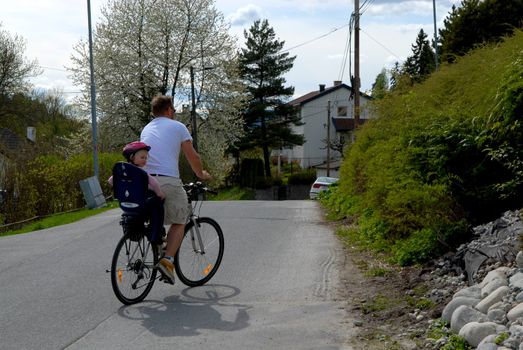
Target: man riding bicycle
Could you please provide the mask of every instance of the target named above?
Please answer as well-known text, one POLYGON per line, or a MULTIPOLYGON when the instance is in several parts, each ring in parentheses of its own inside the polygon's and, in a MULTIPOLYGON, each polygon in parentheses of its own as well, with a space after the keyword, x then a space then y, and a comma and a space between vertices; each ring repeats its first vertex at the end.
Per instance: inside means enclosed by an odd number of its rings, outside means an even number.
POLYGON ((170 225, 167 235, 167 244, 164 257, 159 260, 158 268, 170 283, 174 283, 174 258, 183 238, 185 225, 189 212, 187 196, 180 178, 179 165, 179 153, 183 152, 196 176, 203 180, 209 180, 213 178, 203 169, 200 157, 192 145, 192 138, 186 126, 178 121, 174 120, 175 112, 171 96, 162 95, 154 97, 151 103, 151 109, 153 118, 144 128, 141 133, 141 141, 150 146, 149 157, 145 168, 148 173, 156 178, 165 196, 164 208, 165 212, 164 224, 170 225))

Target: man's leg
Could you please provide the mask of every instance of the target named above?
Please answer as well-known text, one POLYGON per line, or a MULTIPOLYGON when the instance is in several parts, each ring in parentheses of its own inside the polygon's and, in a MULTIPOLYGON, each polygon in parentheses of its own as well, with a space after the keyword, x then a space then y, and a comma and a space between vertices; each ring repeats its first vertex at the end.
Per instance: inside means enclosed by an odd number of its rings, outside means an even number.
POLYGON ((165 255, 168 256, 174 257, 180 245, 183 238, 185 224, 172 224, 169 229, 167 236, 167 244, 165 252, 165 255))
POLYGON ((173 258, 181 244, 183 237, 185 224, 172 224, 169 229, 167 236, 167 244, 165 252, 165 256, 161 259, 159 263, 159 267, 162 272, 169 280, 169 282, 174 284, 174 271, 173 258))

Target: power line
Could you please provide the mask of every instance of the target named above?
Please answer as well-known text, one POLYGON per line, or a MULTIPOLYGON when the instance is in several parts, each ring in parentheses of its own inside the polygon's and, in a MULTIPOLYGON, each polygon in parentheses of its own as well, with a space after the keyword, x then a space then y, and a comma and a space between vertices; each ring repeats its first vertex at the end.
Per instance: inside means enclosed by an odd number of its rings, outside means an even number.
POLYGON ((374 0, 365 0, 362 5, 361 5, 359 9, 360 15, 361 16, 370 6, 374 0))
POLYGON ((339 80, 343 80, 343 75, 344 75, 347 58, 348 55, 349 59, 349 74, 350 76, 351 64, 351 59, 350 50, 352 46, 352 32, 354 28, 354 13, 352 13, 351 16, 349 24, 349 29, 347 37, 343 56, 342 61, 342 65, 340 69, 339 80))
POLYGON ((39 65, 37 66, 44 69, 54 70, 66 72, 68 71, 65 69, 50 67, 39 65))
POLYGON ((384 45, 377 40, 375 39, 369 34, 360 28, 361 31, 371 39, 379 45, 381 46, 390 53, 394 56, 399 60, 400 60, 400 57, 393 52, 384 45))
POLYGON ((337 31, 350 25, 350 22, 338 27, 334 28, 330 31, 324 34, 312 39, 292 47, 278 52, 279 53, 281 54, 282 53, 288 52, 292 50, 310 43, 325 37, 337 31))

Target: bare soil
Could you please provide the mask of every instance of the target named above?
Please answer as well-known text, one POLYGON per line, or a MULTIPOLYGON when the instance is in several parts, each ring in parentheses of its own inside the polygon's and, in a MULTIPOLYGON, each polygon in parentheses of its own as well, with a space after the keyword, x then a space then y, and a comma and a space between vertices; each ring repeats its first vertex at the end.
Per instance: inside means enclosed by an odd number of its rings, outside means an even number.
POLYGON ((349 345, 356 350, 398 350, 403 349, 408 350, 425 348, 427 330, 429 326, 428 319, 435 319, 440 317, 444 303, 431 303, 425 297, 426 293, 435 287, 430 278, 430 268, 416 267, 410 267, 402 268, 388 264, 385 258, 354 247, 346 246, 346 261, 342 276, 342 283, 345 287, 341 297, 347 301, 347 315, 356 330, 356 335, 349 341, 349 345))

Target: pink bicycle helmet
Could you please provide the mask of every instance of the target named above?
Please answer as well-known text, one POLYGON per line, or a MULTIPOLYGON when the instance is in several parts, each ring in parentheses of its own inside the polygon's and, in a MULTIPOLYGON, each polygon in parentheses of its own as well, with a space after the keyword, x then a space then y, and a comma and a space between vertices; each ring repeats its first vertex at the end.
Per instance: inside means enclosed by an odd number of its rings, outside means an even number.
POLYGON ((148 151, 152 148, 143 142, 139 141, 134 141, 124 146, 123 151, 123 156, 128 160, 126 161, 130 161, 130 158, 137 152, 141 150, 146 150, 148 151))

